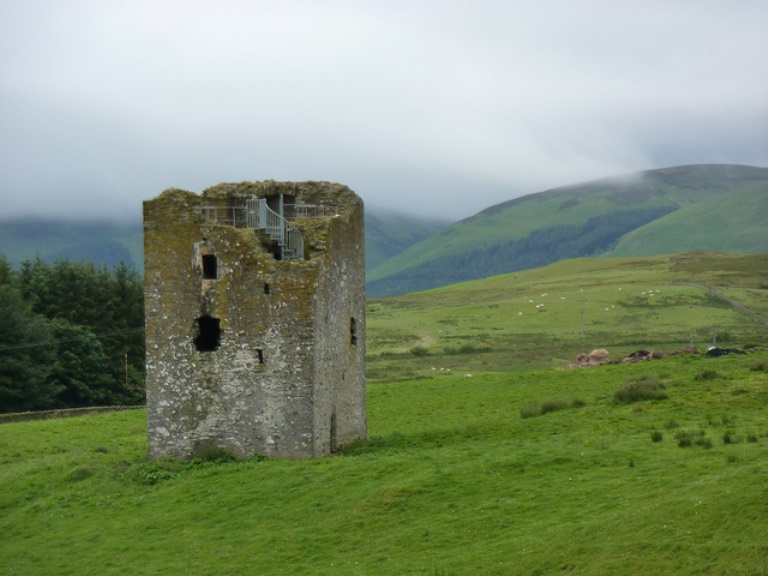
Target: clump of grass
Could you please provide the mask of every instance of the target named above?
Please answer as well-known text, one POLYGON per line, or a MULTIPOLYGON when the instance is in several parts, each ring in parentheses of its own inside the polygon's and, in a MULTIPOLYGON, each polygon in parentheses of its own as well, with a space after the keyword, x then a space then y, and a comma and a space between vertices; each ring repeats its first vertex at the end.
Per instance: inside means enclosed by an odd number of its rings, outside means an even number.
POLYGON ((703 437, 701 438, 696 440, 695 444, 702 447, 702 448, 709 449, 713 447, 713 444, 711 440, 707 437, 703 437))
POLYGON ((740 442, 741 440, 730 431, 727 431, 723 433, 722 438, 724 443, 727 444, 735 444, 740 442))
POLYGON ((651 440, 655 443, 661 442, 663 440, 663 436, 662 432, 657 430, 653 430, 651 433, 651 440))
POLYGON ((73 469, 67 476, 67 480, 73 482, 77 482, 85 479, 89 477, 95 473, 95 467, 90 464, 84 464, 73 469))
POLYGON ((237 456, 223 448, 218 446, 210 445, 198 449, 192 462, 195 463, 203 463, 207 462, 214 463, 223 463, 237 461, 237 456))
MULTIPOLYGON (((236 455, 222 448, 212 445, 207 445, 198 448, 194 459, 188 461, 169 457, 146 462, 136 465, 124 462, 115 470, 116 474, 127 476, 136 482, 143 485, 153 485, 176 478, 181 474, 197 467, 209 466, 213 464, 223 464, 239 460, 236 455)), ((258 461, 265 460, 263 456, 254 456, 258 461)))
POLYGON ((446 355, 455 355, 472 354, 492 352, 492 348, 488 346, 477 346, 470 344, 464 344, 458 347, 453 347, 449 346, 444 348, 443 353, 446 355))
POLYGON ((656 376, 650 375, 644 375, 637 378, 633 378, 629 380, 615 391, 613 399, 615 404, 627 404, 647 400, 659 400, 668 398, 663 384, 656 376))
POLYGON ((695 381, 708 381, 718 379, 719 375, 716 371, 712 370, 704 370, 695 376, 695 381))
POLYGON ((534 417, 570 408, 577 408, 585 406, 587 402, 578 397, 575 397, 570 401, 561 398, 545 400, 539 404, 527 404, 520 408, 520 418, 526 418, 534 417))
POLYGON ((749 364, 748 366, 751 371, 755 371, 768 372, 768 361, 764 360, 759 360, 761 361, 756 361, 749 364))
POLYGON ((145 463, 141 465, 127 468, 128 475, 136 482, 143 485, 154 485, 177 477, 184 468, 185 464, 182 461, 171 458, 164 458, 145 463))
POLYGON ((429 355, 429 351, 426 347, 422 346, 415 346, 409 350, 410 354, 415 355, 413 356, 421 357, 429 355))
POLYGON ((703 429, 696 430, 685 430, 678 432, 675 436, 678 442, 678 446, 682 448, 689 447, 693 445, 697 445, 706 449, 712 448, 713 445, 711 439, 709 439, 703 429))
POLYGON ((758 439, 757 435, 750 433, 746 435, 747 442, 751 443, 755 443, 759 440, 758 439))
POLYGON ((543 401, 540 406, 541 414, 545 414, 566 409, 571 405, 567 400, 558 398, 559 399, 551 399, 543 401))
POLYGON ((675 429, 680 427, 680 424, 674 420, 669 420, 665 425, 665 429, 670 430, 675 429))
POLYGON ((526 419, 524 418, 529 418, 538 416, 542 413, 539 405, 535 404, 528 404, 520 407, 520 417, 526 419))

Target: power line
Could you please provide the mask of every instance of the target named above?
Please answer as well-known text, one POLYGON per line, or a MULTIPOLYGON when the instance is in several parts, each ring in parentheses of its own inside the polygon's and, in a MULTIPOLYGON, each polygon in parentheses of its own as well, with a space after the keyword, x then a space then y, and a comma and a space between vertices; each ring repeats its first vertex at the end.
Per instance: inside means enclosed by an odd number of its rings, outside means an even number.
POLYGON ((53 345, 62 343, 89 339, 92 337, 99 339, 107 338, 116 335, 141 332, 146 329, 143 327, 139 327, 99 334, 91 334, 68 338, 31 343, 0 347, 0 352, 7 351, 53 345))

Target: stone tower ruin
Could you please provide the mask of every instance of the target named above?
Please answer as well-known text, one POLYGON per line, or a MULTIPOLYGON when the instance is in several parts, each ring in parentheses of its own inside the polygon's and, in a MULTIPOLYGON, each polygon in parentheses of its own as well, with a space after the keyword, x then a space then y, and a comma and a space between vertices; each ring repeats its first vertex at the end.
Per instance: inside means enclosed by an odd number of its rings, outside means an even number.
POLYGON ((222 448, 245 458, 257 454, 280 458, 316 458, 334 451, 336 447, 366 437, 364 224, 362 199, 345 186, 324 182, 268 182, 220 184, 197 194, 173 188, 144 203, 145 280, 148 433, 150 457, 192 457, 205 449, 222 448))

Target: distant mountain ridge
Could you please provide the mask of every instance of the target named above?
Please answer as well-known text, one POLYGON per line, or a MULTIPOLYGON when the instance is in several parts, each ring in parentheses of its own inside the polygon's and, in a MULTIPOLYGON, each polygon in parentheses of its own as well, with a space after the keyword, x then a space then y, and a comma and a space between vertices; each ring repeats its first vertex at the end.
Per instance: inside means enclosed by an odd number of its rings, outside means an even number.
MULTIPOLYGON (((402 294, 546 265, 563 259, 598 256, 648 256, 701 250, 741 254, 768 253, 768 168, 736 165, 704 164, 651 170, 556 188, 517 198, 483 209, 473 216, 449 225, 445 221, 372 209, 366 210, 366 256, 367 290, 369 296, 402 294)), ((76 222, 27 218, 0 221, 0 250, 13 264, 39 256, 49 261, 64 258, 116 265, 121 261, 134 265, 140 273, 143 269, 143 232, 141 222, 119 223, 104 221, 76 222)))
MULTIPOLYGON (((51 219, 20 218, 0 221, 0 250, 14 265, 39 256, 49 262, 64 258, 71 260, 91 261, 112 266, 118 265, 121 261, 134 266, 139 272, 143 272, 143 230, 141 222, 125 223, 116 223, 106 220, 95 220, 82 222, 51 219)), ((373 209, 365 213, 366 267, 370 269, 392 257, 411 245, 428 238, 451 223, 443 220, 422 218, 411 215, 373 209)))
POLYGON ((118 265, 121 261, 133 266, 139 271, 143 271, 143 230, 141 222, 130 222, 120 223, 109 220, 90 220, 81 222, 62 219, 38 218, 27 217, 14 219, 0 220, 0 252, 12 263, 18 264, 25 260, 40 257, 50 262, 60 259, 91 261, 112 266, 118 265))
POLYGON ((736 165, 708 164, 657 169, 557 188, 517 198, 488 208, 409 248, 372 270, 368 276, 368 295, 375 296, 406 293, 494 275, 542 266, 567 258, 616 255, 652 255, 693 250, 711 250, 736 253, 760 253, 768 250, 768 228, 764 225, 768 192, 768 168, 736 165))

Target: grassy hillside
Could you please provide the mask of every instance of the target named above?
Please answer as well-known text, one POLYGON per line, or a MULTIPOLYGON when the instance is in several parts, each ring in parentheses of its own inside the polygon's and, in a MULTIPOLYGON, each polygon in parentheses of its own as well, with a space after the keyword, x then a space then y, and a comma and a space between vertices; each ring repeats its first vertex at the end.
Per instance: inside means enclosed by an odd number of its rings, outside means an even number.
MULTIPOLYGON (((496 274, 541 266, 565 258, 601 255, 615 246, 624 235, 670 213, 718 198, 727 197, 734 191, 761 196, 761 188, 746 189, 751 185, 768 183, 768 169, 743 166, 721 165, 698 165, 655 170, 555 189, 522 197, 484 210, 476 215, 453 225, 432 237, 411 247, 371 271, 368 276, 369 293, 374 296, 410 292, 496 274)), ((761 213, 753 213, 745 232, 729 242, 730 251, 751 252, 750 247, 766 238, 761 213)), ((678 252, 673 239, 658 238, 658 242, 667 247, 656 254, 678 252)), ((705 249, 694 245, 690 249, 705 249)))
POLYGON ((678 251, 703 250, 723 252, 768 253, 768 236, 765 220, 768 215, 768 182, 737 189, 725 196, 717 197, 694 204, 660 218, 625 235, 614 250, 608 252, 608 256, 643 256, 669 252, 672 246, 678 251))
POLYGON ((421 218, 416 216, 378 210, 367 210, 365 216, 366 260, 366 269, 370 270, 412 245, 429 237, 448 226, 449 222, 441 220, 421 218))
POLYGON ((716 339, 718 344, 739 347, 752 343, 768 342, 768 327, 722 298, 728 298, 768 320, 768 255, 730 255, 710 253, 691 253, 641 258, 595 258, 563 261, 544 267, 407 295, 368 300, 368 381, 415 378, 446 370, 469 372, 562 366, 581 353, 597 348, 607 348, 616 361, 639 349, 675 351, 694 344, 703 350, 716 339), (718 297, 706 289, 717 286, 718 297))

